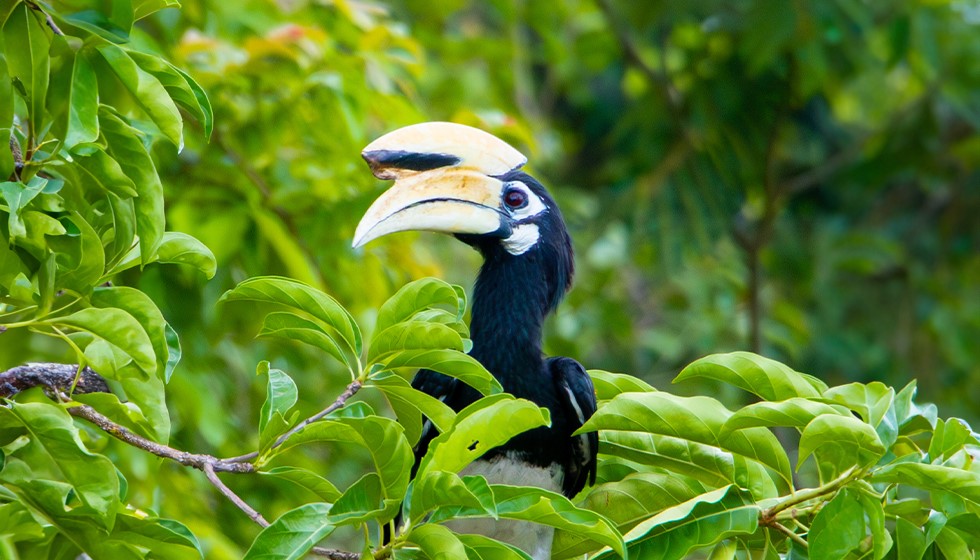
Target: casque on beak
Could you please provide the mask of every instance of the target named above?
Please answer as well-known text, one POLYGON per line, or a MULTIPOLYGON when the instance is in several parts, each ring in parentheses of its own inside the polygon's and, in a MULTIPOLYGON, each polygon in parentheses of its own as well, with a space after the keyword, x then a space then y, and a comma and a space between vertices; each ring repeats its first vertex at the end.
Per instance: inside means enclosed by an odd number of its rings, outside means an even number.
POLYGON ((509 225, 502 220, 501 199, 504 183, 495 177, 524 165, 526 158, 503 141, 483 131, 460 124, 435 122, 418 124, 402 128, 380 137, 365 148, 362 155, 378 178, 395 180, 394 185, 380 196, 367 211, 356 228, 352 246, 359 247, 374 239, 390 233, 413 230, 433 231, 454 234, 509 234, 509 225))

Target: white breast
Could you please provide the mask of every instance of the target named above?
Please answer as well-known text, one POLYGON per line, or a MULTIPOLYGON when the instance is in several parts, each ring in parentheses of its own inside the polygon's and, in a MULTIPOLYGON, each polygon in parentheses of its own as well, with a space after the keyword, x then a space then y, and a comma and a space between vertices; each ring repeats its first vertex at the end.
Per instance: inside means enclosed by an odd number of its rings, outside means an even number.
MULTIPOLYGON (((447 522, 447 527, 459 533, 480 534, 508 543, 526 552, 535 560, 550 560, 554 528, 525 521, 482 519, 467 519, 447 522)), ((513 452, 488 460, 479 460, 474 462, 460 473, 460 475, 483 475, 490 484, 502 484, 537 487, 560 493, 562 484, 563 473, 556 463, 550 468, 537 467, 520 460, 513 452)))

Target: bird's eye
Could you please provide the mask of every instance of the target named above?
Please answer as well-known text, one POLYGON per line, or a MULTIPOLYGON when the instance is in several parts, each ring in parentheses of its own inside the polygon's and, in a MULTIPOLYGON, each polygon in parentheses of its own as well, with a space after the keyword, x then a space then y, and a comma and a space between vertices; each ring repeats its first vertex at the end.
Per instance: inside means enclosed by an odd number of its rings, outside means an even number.
POLYGON ((512 209, 518 209, 528 205, 528 195, 523 190, 516 188, 510 188, 504 194, 503 199, 505 204, 512 209))

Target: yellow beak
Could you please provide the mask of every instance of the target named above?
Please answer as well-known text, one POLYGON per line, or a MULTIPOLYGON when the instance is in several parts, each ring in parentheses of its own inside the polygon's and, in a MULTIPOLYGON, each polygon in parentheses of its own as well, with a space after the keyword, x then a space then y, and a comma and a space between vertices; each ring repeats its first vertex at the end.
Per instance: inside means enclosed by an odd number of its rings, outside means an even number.
POLYGON ((505 184, 495 177, 525 164, 526 158, 506 143, 481 130, 452 123, 423 123, 399 129, 383 136, 367 146, 362 154, 376 176, 385 179, 395 179, 395 183, 372 204, 356 228, 352 246, 359 247, 374 239, 394 232, 418 230, 458 234, 491 234, 506 226, 502 221, 501 195, 505 184))
POLYGON ((452 168, 442 168, 433 171, 411 174, 398 179, 392 188, 383 193, 369 208, 356 228, 353 243, 355 248, 384 235, 397 232, 415 230, 449 233, 485 234, 497 231, 501 226, 500 202, 503 183, 499 180, 470 169, 452 168))

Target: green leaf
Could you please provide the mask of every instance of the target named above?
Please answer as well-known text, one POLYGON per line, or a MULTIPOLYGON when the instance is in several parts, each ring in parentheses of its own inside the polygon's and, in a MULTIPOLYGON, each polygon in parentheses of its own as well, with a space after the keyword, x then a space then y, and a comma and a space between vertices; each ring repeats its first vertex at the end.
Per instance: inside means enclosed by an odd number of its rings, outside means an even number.
POLYGON ((928 448, 929 457, 932 462, 948 459, 966 445, 976 446, 980 444, 974 436, 970 427, 965 421, 957 418, 951 418, 945 421, 937 420, 934 433, 928 448))
POLYGON ((810 399, 794 397, 783 401, 775 402, 765 401, 749 405, 734 412, 725 423, 723 427, 723 434, 746 428, 757 427, 804 427, 816 417, 825 414, 845 416, 851 416, 851 412, 845 407, 838 405, 831 405, 810 399))
POLYGON ((818 512, 811 525, 808 539, 811 557, 829 560, 839 560, 844 558, 859 546, 866 535, 864 511, 855 494, 845 488, 840 492, 818 512))
POLYGON ((103 340, 117 348, 132 360, 144 372, 152 375, 156 368, 156 357, 152 343, 142 324, 129 313, 117 308, 105 308, 101 309, 87 308, 68 315, 39 321, 40 324, 68 327, 90 333, 99 339, 103 340))
POLYGON ((824 396, 855 411, 870 425, 875 428, 884 445, 891 446, 894 442, 898 434, 898 423, 893 405, 895 394, 894 389, 879 382, 873 382, 868 384, 855 383, 834 387, 826 391, 824 396))
POLYGON ((336 526, 349 525, 359 525, 369 520, 378 519, 381 524, 394 517, 400 504, 399 499, 385 499, 381 480, 376 472, 371 472, 364 475, 347 489, 334 505, 330 514, 330 522, 336 526))
MULTIPOLYGON (((663 560, 679 560, 696 548, 709 546, 733 536, 753 534, 758 527, 759 508, 747 493, 733 486, 727 486, 706 493, 663 511, 641 523, 624 535, 629 547, 631 557, 637 558, 663 560)), ((597 558, 612 558, 611 554, 607 552, 597 558)))
POLYGON ((182 147, 182 121, 179 111, 167 91, 157 78, 138 67, 126 51, 116 45, 104 42, 96 47, 122 83, 129 91, 133 100, 150 118, 164 135, 177 147, 182 147))
POLYGON ((353 318, 336 300, 320 291, 294 280, 280 277, 256 277, 241 282, 233 289, 226 292, 218 302, 237 301, 256 301, 279 304, 298 312, 308 314, 323 327, 335 330, 356 356, 360 354, 362 344, 360 331, 353 318))
POLYGON ((885 448, 873 428, 855 418, 835 415, 824 415, 817 417, 804 428, 800 439, 798 468, 812 453, 817 453, 821 462, 830 461, 837 472, 842 472, 852 465, 862 467, 875 463, 885 452, 885 448))
MULTIPOLYGON (((133 179, 138 195, 134 202, 137 230, 139 237, 139 252, 143 266, 152 262, 160 249, 164 234, 165 224, 163 187, 152 158, 142 140, 142 133, 130 126, 111 111, 102 106, 99 111, 102 123, 102 130, 111 153, 125 174, 133 179)), ((127 251, 131 244, 128 239, 123 247, 127 251)))
POLYGON ((575 506, 570 500, 559 494, 538 488, 506 485, 490 485, 496 501, 498 515, 502 518, 530 521, 565 531, 580 532, 588 535, 591 539, 616 551, 622 556, 626 556, 623 538, 613 525, 602 515, 575 506))
POLYGON ((881 500, 864 493, 856 493, 866 515, 867 525, 873 541, 873 560, 881 560, 891 548, 893 544, 892 538, 886 527, 886 522, 884 508, 881 500))
POLYGON ((457 537, 464 546, 466 550, 466 558, 472 560, 533 560, 528 554, 512 546, 478 534, 458 534, 457 537))
POLYGON ((96 141, 99 135, 98 104, 98 84, 94 70, 88 57, 92 47, 84 47, 75 54, 68 103, 68 118, 63 147, 69 150, 78 144, 96 141))
POLYGON ((9 53, 22 53, 17 56, 11 56, 6 59, 10 76, 18 81, 26 92, 27 107, 31 134, 37 139, 44 126, 45 104, 49 81, 50 64, 49 51, 51 43, 39 15, 25 3, 18 3, 10 14, 3 26, 4 52, 9 53))
POLYGON ((428 451, 421 461, 416 477, 421 478, 434 471, 458 472, 491 449, 508 441, 511 437, 537 427, 548 425, 549 421, 548 412, 529 401, 515 398, 508 394, 499 394, 483 398, 468 406, 457 414, 456 421, 450 430, 434 438, 430 443, 428 451))
POLYGON ((484 395, 500 393, 502 388, 499 382, 475 359, 468 355, 456 350, 443 349, 439 350, 408 350, 390 354, 382 363, 388 369, 408 368, 417 369, 428 369, 460 380, 484 395))
POLYGON ((465 547, 459 539, 452 531, 440 525, 430 523, 419 526, 412 530, 406 537, 407 542, 416 545, 431 560, 456 560, 467 558, 465 547))
POLYGON ((747 352, 733 352, 725 354, 715 354, 700 359, 687 366, 674 380, 674 383, 694 378, 707 378, 725 382, 753 393, 767 401, 779 401, 794 397, 819 397, 827 386, 814 377, 799 373, 784 365, 771 359, 747 352))
POLYGON ((67 515, 65 507, 69 492, 73 492, 84 507, 97 514, 90 520, 103 528, 111 528, 118 506, 119 484, 113 464, 103 456, 90 453, 79 438, 79 433, 68 413, 60 406, 47 403, 9 403, 0 409, 0 425, 20 425, 14 430, 0 430, 0 447, 5 446, 22 433, 30 439, 16 449, 7 448, 4 467, 0 474, 0 481, 16 487, 21 497, 28 497, 32 504, 48 514, 62 516, 67 515))
MULTIPOLYGON (((693 478, 658 472, 644 472, 630 475, 622 480, 598 485, 589 492, 582 505, 586 508, 604 515, 617 526, 620 531, 628 531, 643 521, 664 510, 700 496, 711 489, 693 478)), ((593 552, 600 548, 583 533, 562 531, 556 534, 551 557, 556 560, 576 557, 593 552)))
POLYGON ((342 494, 331 482, 319 475, 313 472, 303 468, 285 466, 281 466, 265 471, 259 471, 259 474, 291 482, 311 492, 321 500, 325 502, 332 503, 336 501, 342 494))
POLYGON ((436 350, 449 349, 463 352, 462 338, 457 331, 444 324, 415 321, 398 323, 375 335, 372 341, 367 357, 369 362, 381 362, 387 357, 397 352, 409 350, 436 350))
POLYGON ((138 66, 158 79, 173 100, 193 115, 204 127, 206 139, 210 137, 213 126, 213 117, 211 105, 204 90, 186 73, 160 57, 134 51, 128 51, 129 55, 138 66))
POLYGON ((297 446, 317 442, 335 441, 358 444, 370 453, 377 472, 380 476, 385 498, 401 498, 405 492, 414 458, 411 448, 404 436, 402 427, 390 419, 377 416, 369 416, 362 418, 339 418, 332 420, 325 420, 312 423, 290 437, 280 446, 271 451, 273 456, 297 446))
MULTIPOLYGON (((0 52, 0 137, 9 138, 13 130, 14 106, 14 90, 5 54, 0 52)), ((0 179, 6 179, 14 173, 15 164, 11 150, 7 149, 0 149, 0 179)))
POLYGON ((332 506, 322 503, 310 503, 286 512, 262 531, 256 538, 245 555, 244 560, 299 560, 305 557, 308 551, 319 542, 331 534, 335 528, 327 519, 332 506))
POLYGON ((160 245, 157 250, 156 256, 150 261, 164 263, 187 264, 200 270, 208 279, 213 278, 216 272, 216 260, 209 248, 195 238, 181 232, 163 232, 160 245))
POLYGON ((72 211, 69 217, 61 218, 69 221, 80 233, 76 236, 62 236, 49 239, 49 245, 56 253, 56 259, 59 269, 57 280, 59 287, 81 293, 88 293, 103 275, 105 268, 105 256, 101 239, 93 227, 77 212, 72 211))
POLYGON ((898 463, 878 469, 872 473, 871 481, 903 484, 912 487, 931 491, 948 492, 955 493, 960 497, 973 503, 974 507, 980 506, 980 473, 961 469, 937 465, 913 463, 898 463))
POLYGON ((285 415, 296 404, 298 397, 298 392, 295 382, 283 371, 270 367, 268 361, 261 361, 257 368, 257 375, 266 375, 268 379, 266 397, 261 409, 259 419, 260 451, 264 451, 275 442, 276 438, 290 427, 285 415))
POLYGON ((165 324, 165 337, 167 344, 167 361, 164 370, 164 382, 169 383, 171 377, 182 356, 182 351, 180 341, 177 333, 169 324, 165 324))
POLYGON ((90 32, 98 36, 115 43, 124 43, 129 41, 129 37, 133 22, 133 10, 130 0, 112 2, 107 6, 102 6, 98 9, 80 9, 72 13, 64 13, 60 10, 52 12, 58 19, 68 24, 90 32))
POLYGON ((643 393, 624 393, 605 403, 576 433, 600 430, 610 430, 643 432, 685 439, 704 444, 711 445, 760 463, 778 473, 781 484, 788 489, 792 479, 788 457, 774 435, 764 428, 749 428, 730 433, 721 438, 722 427, 732 414, 716 400, 706 397, 680 397, 662 392, 643 393))
POLYGON ((73 168, 78 174, 80 180, 107 193, 111 193, 122 198, 130 198, 138 196, 138 192, 133 181, 122 169, 119 163, 99 147, 93 144, 76 145, 72 154, 73 168))
POLYGON ((620 457, 639 464, 652 466, 694 478, 707 484, 718 487, 735 482, 735 471, 733 455, 716 447, 690 441, 685 439, 639 432, 629 432, 604 430, 600 432, 600 453, 620 457))
POLYGON ((303 318, 291 312, 273 312, 265 316, 261 330, 257 336, 279 338, 302 342, 323 350, 350 368, 349 359, 340 348, 334 338, 316 323, 303 318))
POLYGON ((421 520, 425 514, 440 507, 455 506, 482 511, 486 517, 497 518, 496 507, 493 493, 484 477, 480 476, 469 476, 461 477, 454 473, 439 471, 432 471, 422 478, 417 478, 412 492, 409 518, 413 520, 421 520))
POLYGON ((22 214, 30 202, 41 193, 47 183, 46 179, 36 176, 27 184, 16 182, 0 182, 0 195, 6 201, 8 208, 8 231, 12 242, 27 237, 27 229, 22 218, 22 214))
POLYGON ((412 388, 408 382, 399 376, 387 373, 370 376, 367 386, 379 389, 385 395, 398 417, 399 421, 406 429, 406 436, 410 442, 417 442, 421 432, 421 416, 425 417, 433 423, 440 432, 445 432, 450 428, 456 417, 455 412, 441 401, 425 393, 412 388))
POLYGON ((123 286, 101 287, 94 290, 91 297, 91 303, 97 308, 118 308, 129 314, 141 325, 151 342, 156 361, 156 373, 161 379, 165 379, 165 375, 169 360, 170 350, 167 331, 168 325, 159 309, 149 296, 137 289, 123 286))
POLYGON ((612 373, 601 370, 589 370, 588 372, 593 382, 598 400, 609 400, 622 393, 635 392, 652 392, 657 391, 653 387, 633 375, 612 373))
MULTIPOLYGON (((422 278, 405 285, 382 305, 378 312, 375 328, 375 337, 393 325, 408 320, 421 311, 432 308, 441 306, 450 310, 454 314, 458 315, 463 305, 452 285, 435 278, 422 278)), ((376 343, 372 339, 372 346, 376 343)))

